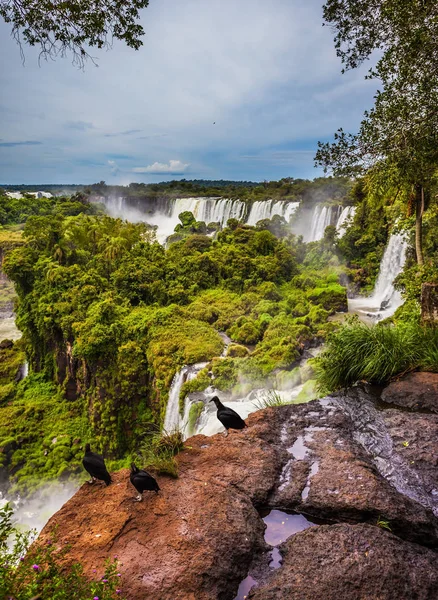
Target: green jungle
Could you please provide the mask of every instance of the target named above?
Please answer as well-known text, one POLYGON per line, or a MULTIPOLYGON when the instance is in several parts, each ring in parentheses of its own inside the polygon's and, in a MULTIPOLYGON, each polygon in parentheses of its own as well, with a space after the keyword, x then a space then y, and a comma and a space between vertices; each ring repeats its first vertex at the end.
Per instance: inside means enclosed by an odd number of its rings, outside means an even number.
MULTIPOLYGON (((438 225, 438 204, 433 193, 422 224, 424 264, 419 267, 412 249, 397 283, 406 300, 390 321, 371 328, 350 317, 344 325, 330 316, 347 311, 347 286, 357 294, 372 290, 390 230, 406 230, 414 245, 415 220, 409 191, 380 186, 369 176, 352 181, 346 178, 297 182, 304 195, 302 207, 321 200, 357 206, 355 216, 345 235, 338 239, 334 226, 327 226, 323 240, 305 244, 281 217, 261 221, 253 228, 231 218, 222 230, 207 224, 197 222, 191 213, 182 213, 171 243, 160 245, 146 223, 135 224, 106 216, 102 204, 90 203, 84 191, 69 197, 15 199, 0 195, 0 238, 4 272, 14 285, 16 322, 23 335, 19 341, 2 343, 0 381, 0 456, 3 475, 10 478, 13 491, 28 494, 52 479, 84 478, 81 463, 85 441, 106 455, 111 470, 125 466, 138 454, 148 458, 161 430, 172 379, 181 366, 205 361, 210 364, 181 389, 181 408, 186 393, 207 388, 212 372, 218 389, 241 397, 255 387, 287 387, 300 377, 297 366, 305 348, 326 343, 326 349, 307 370, 305 387, 298 402, 364 379, 382 383, 395 374, 414 368, 437 370, 438 344, 434 331, 420 327, 421 283, 437 281, 438 242, 432 232, 438 225), (225 345, 218 332, 225 332, 232 340, 225 358, 219 358, 225 345), (29 364, 29 375, 17 383, 17 372, 26 359, 29 364)), ((240 188, 249 203, 261 198, 254 190, 293 189, 295 183, 291 180, 240 188)), ((3 287, 3 304, 11 300, 11 285, 3 287)), ((164 184, 158 192, 165 195, 171 184, 164 184)))

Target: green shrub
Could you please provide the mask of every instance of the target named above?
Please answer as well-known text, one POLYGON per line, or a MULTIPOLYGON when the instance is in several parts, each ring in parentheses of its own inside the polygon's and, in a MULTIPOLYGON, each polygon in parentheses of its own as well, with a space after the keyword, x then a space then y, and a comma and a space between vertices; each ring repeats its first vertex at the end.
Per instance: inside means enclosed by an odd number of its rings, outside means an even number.
POLYGON ((29 548, 37 533, 33 531, 23 532, 12 525, 13 511, 8 504, 0 509, 0 598, 16 598, 20 600, 30 600, 37 597, 46 599, 67 600, 89 600, 96 597, 100 600, 113 600, 126 598, 122 592, 123 582, 118 571, 118 560, 107 560, 99 581, 91 581, 86 577, 80 564, 76 563, 69 567, 60 564, 68 551, 68 547, 63 548, 59 553, 56 549, 56 539, 43 546, 37 542, 29 548))
POLYGON ((230 345, 227 350, 227 356, 231 358, 240 358, 248 356, 249 352, 248 348, 244 346, 237 344, 230 344, 230 345))
POLYGON ((337 283, 332 283, 327 286, 321 287, 317 287, 306 292, 306 296, 312 303, 320 305, 326 310, 332 313, 333 312, 346 311, 348 310, 346 289, 337 283))

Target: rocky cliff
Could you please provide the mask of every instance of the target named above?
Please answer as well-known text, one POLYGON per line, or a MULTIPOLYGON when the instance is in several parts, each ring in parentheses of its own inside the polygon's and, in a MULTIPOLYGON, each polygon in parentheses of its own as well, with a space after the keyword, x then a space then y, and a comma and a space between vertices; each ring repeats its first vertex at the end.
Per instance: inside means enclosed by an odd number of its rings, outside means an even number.
POLYGON ((84 485, 45 526, 40 539, 44 544, 56 530, 56 547, 71 545, 65 561, 81 561, 90 577, 106 557, 119 556, 124 594, 131 600, 228 600, 246 597, 261 600, 278 598, 340 600, 438 599, 438 375, 418 374, 386 388, 382 402, 380 391, 359 388, 309 404, 272 408, 250 415, 246 431, 210 437, 198 436, 188 439, 186 448, 178 457, 180 476, 177 480, 160 477, 161 494, 146 494, 143 503, 136 503, 127 470, 114 474, 112 486, 84 485), (277 542, 268 537, 270 511, 277 516, 277 542), (299 519, 298 533, 289 525, 299 519), (415 394, 423 399, 415 403, 415 394))

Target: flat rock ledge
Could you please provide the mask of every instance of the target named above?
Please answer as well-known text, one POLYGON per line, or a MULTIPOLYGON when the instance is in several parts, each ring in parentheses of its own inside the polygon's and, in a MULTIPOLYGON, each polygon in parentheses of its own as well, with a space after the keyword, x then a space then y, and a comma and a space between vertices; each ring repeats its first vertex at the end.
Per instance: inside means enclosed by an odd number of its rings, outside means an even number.
POLYGON ((57 552, 69 544, 69 551, 62 559, 66 565, 79 560, 90 577, 100 576, 105 558, 119 557, 122 593, 130 600, 233 600, 242 581, 256 566, 258 586, 248 596, 258 600, 276 598, 340 600, 437 600, 438 496, 438 415, 428 411, 402 410, 384 407, 366 390, 358 387, 341 394, 305 404, 265 409, 249 416, 246 430, 231 433, 228 438, 196 436, 186 441, 186 448, 178 457, 180 478, 158 477, 162 493, 145 495, 143 503, 136 502, 126 469, 114 474, 111 487, 85 484, 44 527, 39 539, 43 544, 55 535, 57 552), (301 513, 322 523, 292 536, 279 548, 284 561, 277 571, 268 567, 270 546, 264 540, 265 525, 258 511, 272 508, 301 513))

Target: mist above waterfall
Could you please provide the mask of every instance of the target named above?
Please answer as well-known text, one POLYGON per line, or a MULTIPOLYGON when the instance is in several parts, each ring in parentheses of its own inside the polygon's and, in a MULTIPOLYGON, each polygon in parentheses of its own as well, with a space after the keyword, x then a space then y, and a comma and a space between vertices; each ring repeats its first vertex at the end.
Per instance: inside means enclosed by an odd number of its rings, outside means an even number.
POLYGON ((39 533, 51 516, 61 508, 75 493, 80 486, 76 483, 70 481, 65 483, 54 482, 47 485, 24 499, 10 495, 5 491, 0 491, 0 506, 4 506, 8 502, 14 510, 13 521, 19 526, 26 529, 34 529, 39 533))

